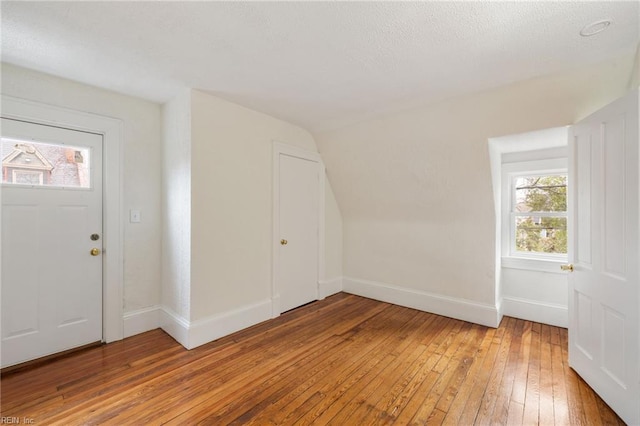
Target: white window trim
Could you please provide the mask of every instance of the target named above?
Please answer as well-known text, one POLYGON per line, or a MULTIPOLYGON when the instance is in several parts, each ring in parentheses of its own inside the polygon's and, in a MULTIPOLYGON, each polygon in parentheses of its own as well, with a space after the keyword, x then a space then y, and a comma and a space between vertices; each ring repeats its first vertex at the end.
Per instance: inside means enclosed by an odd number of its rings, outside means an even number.
POLYGON ((513 248, 513 242, 515 238, 515 230, 513 225, 512 202, 514 196, 512 183, 514 176, 531 175, 567 174, 568 162, 567 158, 554 158, 550 159, 509 163, 502 163, 502 204, 501 208, 502 222, 501 236, 502 258, 502 266, 506 268, 522 269, 557 273, 561 273, 560 266, 567 262, 567 256, 548 254, 528 254, 515 252, 513 248))

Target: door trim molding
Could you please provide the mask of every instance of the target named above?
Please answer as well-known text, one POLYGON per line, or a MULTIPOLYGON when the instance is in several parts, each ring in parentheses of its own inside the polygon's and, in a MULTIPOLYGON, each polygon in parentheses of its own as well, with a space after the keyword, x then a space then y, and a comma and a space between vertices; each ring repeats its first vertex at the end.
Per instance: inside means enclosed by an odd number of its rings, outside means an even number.
POLYGON ((273 220, 272 243, 272 284, 271 289, 272 311, 272 317, 274 318, 280 315, 280 295, 277 286, 279 275, 279 243, 278 236, 280 233, 279 225, 280 181, 279 158, 281 154, 287 155, 318 163, 319 171, 319 189, 318 218, 319 222, 318 227, 318 270, 316 286, 316 298, 320 300, 320 283, 324 282, 325 266, 325 166, 319 153, 276 141, 273 141, 273 220))
POLYGON ((123 237, 122 212, 123 127, 122 120, 13 97, 1 95, 2 117, 27 121, 51 126, 103 135, 103 245, 105 254, 103 259, 103 341, 110 342, 123 339, 123 237))

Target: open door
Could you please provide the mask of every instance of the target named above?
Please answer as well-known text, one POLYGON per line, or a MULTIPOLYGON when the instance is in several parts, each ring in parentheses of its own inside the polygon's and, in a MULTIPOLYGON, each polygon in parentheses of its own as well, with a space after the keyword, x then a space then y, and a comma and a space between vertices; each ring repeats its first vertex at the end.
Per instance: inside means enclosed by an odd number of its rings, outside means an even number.
POLYGON ((638 94, 637 90, 593 114, 572 127, 570 139, 570 182, 571 240, 569 253, 573 269, 569 276, 569 364, 627 424, 640 424, 640 300, 639 205, 638 94))

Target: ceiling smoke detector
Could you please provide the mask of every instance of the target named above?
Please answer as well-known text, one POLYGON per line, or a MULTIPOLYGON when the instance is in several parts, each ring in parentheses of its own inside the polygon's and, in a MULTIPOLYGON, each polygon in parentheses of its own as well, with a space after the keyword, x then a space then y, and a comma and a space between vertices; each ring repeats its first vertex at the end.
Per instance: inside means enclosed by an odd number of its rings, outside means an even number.
POLYGON ((611 25, 611 21, 607 19, 608 20, 602 20, 591 23, 583 27, 583 28, 580 32, 580 36, 587 37, 592 36, 599 33, 603 31, 611 25))

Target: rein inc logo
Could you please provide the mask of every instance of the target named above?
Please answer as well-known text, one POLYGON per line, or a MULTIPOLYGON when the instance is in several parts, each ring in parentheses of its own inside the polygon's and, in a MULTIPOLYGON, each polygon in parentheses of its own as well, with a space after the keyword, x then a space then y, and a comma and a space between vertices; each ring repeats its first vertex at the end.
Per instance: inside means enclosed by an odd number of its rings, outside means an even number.
POLYGON ((22 424, 31 425, 35 424, 35 420, 33 418, 25 417, 13 417, 4 416, 0 417, 0 424, 4 425, 5 424, 10 424, 17 425, 22 424))

